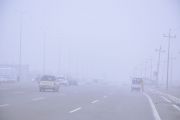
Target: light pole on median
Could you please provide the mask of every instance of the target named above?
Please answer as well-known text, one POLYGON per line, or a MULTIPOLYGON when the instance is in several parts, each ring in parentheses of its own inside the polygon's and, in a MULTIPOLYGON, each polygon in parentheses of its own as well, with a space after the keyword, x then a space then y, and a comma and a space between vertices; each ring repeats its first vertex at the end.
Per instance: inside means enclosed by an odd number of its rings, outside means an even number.
POLYGON ((19 50, 18 61, 17 65, 18 63, 17 67, 18 65, 18 74, 17 81, 20 81, 22 78, 22 47, 23 33, 23 26, 24 14, 27 12, 23 11, 20 11, 22 10, 15 9, 15 10, 19 15, 19 47, 18 45, 19 49, 18 47, 19 50))
POLYGON ((161 57, 161 53, 166 52, 163 50, 162 49, 161 45, 159 49, 156 49, 156 52, 158 52, 158 56, 157 67, 157 71, 156 80, 158 86, 159 83, 159 73, 160 65, 161 57))
POLYGON ((19 70, 18 77, 18 83, 21 79, 22 75, 22 70, 21 72, 22 68, 22 43, 23 35, 22 37, 23 33, 22 34, 23 30, 23 13, 20 13, 20 20, 19 27, 20 31, 19 32, 19 62, 18 66, 19 70))

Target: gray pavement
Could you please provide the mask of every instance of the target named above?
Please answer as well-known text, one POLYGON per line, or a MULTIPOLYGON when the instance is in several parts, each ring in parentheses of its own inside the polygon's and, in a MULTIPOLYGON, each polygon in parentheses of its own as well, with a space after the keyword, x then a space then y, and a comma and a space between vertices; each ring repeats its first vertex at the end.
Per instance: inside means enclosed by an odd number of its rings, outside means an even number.
POLYGON ((152 105, 147 97, 147 96, 140 92, 131 92, 128 86, 124 87, 115 85, 100 85, 96 84, 92 85, 86 85, 66 87, 62 87, 59 92, 39 92, 38 87, 36 83, 30 83, 27 85, 18 83, 20 84, 4 85, 0 85, 0 120, 158 120, 157 115, 153 114, 156 110, 161 120, 180 120, 180 111, 175 107, 173 102, 167 102, 167 100, 157 93, 150 90, 146 89, 146 93, 152 101, 152 105), (152 108, 154 104, 155 108, 152 108))

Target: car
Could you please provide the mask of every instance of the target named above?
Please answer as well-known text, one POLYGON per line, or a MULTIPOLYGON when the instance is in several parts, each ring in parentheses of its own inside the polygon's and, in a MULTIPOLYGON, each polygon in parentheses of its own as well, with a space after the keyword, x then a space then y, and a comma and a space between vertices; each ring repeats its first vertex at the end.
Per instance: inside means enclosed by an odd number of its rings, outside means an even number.
POLYGON ((69 82, 68 81, 64 79, 65 80, 61 80, 60 83, 60 85, 67 86, 69 85, 69 82))
POLYGON ((131 91, 143 91, 143 79, 142 78, 134 77, 136 78, 132 78, 131 89, 131 91))
POLYGON ((49 75, 44 75, 44 77, 43 75, 39 81, 39 91, 42 92, 46 90, 50 89, 57 92, 59 91, 60 86, 59 82, 55 76, 49 75))
POLYGON ((60 86, 69 86, 69 82, 63 77, 57 77, 57 78, 59 81, 60 86))

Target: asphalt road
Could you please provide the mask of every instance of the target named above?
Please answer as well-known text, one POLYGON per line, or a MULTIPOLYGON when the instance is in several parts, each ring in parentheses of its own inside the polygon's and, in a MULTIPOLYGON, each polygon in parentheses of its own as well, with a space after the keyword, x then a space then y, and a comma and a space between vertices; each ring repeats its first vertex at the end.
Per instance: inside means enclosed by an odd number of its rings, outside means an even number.
POLYGON ((146 89, 146 92, 130 92, 129 86, 115 85, 100 85, 96 84, 66 87, 62 87, 59 92, 50 92, 52 91, 44 92, 38 92, 38 86, 34 83, 28 85, 20 84, 0 85, 0 120, 180 120, 180 112, 179 105, 170 99, 163 95, 153 90, 146 89))

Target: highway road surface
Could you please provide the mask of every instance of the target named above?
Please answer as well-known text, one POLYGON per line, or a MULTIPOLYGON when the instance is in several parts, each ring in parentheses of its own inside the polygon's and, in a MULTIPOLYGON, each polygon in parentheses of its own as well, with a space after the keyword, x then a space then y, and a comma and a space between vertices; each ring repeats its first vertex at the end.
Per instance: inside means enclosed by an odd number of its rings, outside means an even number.
POLYGON ((32 83, 28 85, 18 83, 16 84, 12 84, 0 85, 0 120, 180 120, 180 108, 179 103, 174 101, 167 96, 167 94, 159 92, 157 90, 146 88, 144 93, 140 92, 131 92, 129 86, 117 85, 101 85, 97 84, 85 85, 66 87, 62 87, 59 92, 54 92, 50 91, 46 92, 39 92, 38 87, 36 83, 32 83))

